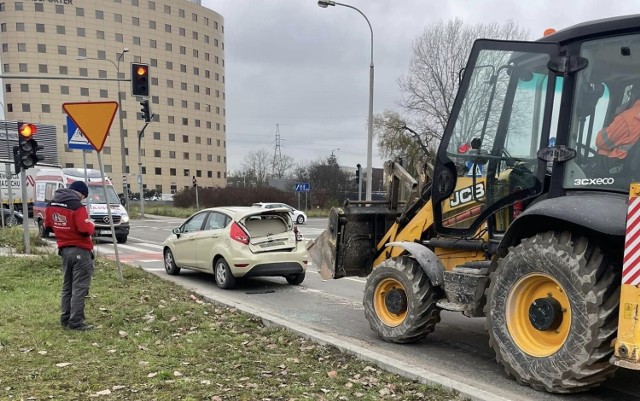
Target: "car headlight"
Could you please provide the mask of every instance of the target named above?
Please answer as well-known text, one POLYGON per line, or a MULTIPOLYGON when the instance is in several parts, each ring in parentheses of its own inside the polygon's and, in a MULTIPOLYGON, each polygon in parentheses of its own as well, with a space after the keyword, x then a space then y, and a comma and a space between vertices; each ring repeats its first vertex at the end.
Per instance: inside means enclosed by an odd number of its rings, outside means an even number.
POLYGON ((123 223, 125 223, 129 222, 129 218, 128 213, 127 215, 126 213, 121 216, 121 222, 123 223))

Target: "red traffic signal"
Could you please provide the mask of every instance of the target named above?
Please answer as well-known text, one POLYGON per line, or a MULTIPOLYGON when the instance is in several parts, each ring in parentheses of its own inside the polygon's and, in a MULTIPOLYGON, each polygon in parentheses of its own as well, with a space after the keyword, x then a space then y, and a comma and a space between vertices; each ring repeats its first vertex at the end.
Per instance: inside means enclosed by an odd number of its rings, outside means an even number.
POLYGON ((26 138, 31 138, 37 132, 37 128, 34 124, 28 123, 19 123, 18 132, 21 137, 26 138))
POLYGON ((134 96, 142 96, 146 97, 149 96, 149 65, 140 63, 131 63, 131 72, 132 94, 134 96))

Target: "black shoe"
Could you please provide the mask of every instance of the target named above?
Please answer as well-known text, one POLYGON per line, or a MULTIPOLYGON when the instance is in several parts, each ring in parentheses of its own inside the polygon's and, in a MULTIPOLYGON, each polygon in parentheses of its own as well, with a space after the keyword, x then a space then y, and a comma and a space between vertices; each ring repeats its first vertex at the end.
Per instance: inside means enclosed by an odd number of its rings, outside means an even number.
POLYGON ((69 326, 68 325, 69 329, 73 330, 86 331, 93 330, 94 326, 92 325, 84 324, 84 323, 78 326, 69 326))

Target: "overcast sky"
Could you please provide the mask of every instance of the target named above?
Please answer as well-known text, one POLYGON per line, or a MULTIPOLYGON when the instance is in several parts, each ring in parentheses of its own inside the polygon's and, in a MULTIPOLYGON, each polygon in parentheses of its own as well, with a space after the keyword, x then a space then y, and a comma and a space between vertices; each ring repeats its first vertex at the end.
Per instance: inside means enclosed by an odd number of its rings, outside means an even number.
MULTIPOLYGON (((241 170, 243 161, 248 152, 266 149, 273 155, 276 144, 276 131, 280 134, 281 153, 292 156, 297 162, 306 163, 326 158, 333 152, 341 165, 366 165, 366 157, 370 48, 370 31, 364 18, 354 10, 340 6, 319 8, 316 0, 202 0, 202 5, 219 13, 225 18, 225 35, 227 159, 229 172, 241 170)), ((565 1, 535 0, 346 0, 342 3, 356 7, 366 15, 373 27, 375 76, 374 93, 374 114, 395 108, 400 96, 396 80, 406 74, 411 54, 411 46, 429 24, 459 16, 468 24, 513 19, 521 27, 528 30, 532 39, 540 37, 545 29, 551 27, 558 30, 584 21, 620 15, 638 13, 637 1, 628 0, 579 0, 565 1)), ((383 161, 378 156, 374 141, 373 167, 381 167, 383 161)))

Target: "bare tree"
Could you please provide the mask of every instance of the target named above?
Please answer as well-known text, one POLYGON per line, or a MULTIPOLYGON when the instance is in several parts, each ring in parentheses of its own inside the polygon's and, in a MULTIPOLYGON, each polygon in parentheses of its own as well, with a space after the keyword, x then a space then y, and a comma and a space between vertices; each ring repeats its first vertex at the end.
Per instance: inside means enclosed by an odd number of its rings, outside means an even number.
POLYGON ((272 164, 273 172, 273 176, 277 178, 284 178, 294 165, 295 160, 292 156, 286 155, 279 155, 273 158, 273 166, 272 164))
POLYGON ((243 168, 246 174, 247 179, 251 178, 252 184, 259 187, 267 184, 272 165, 272 160, 268 150, 263 148, 253 152, 249 152, 245 157, 243 163, 243 168))
POLYGON ((420 160, 418 152, 425 154, 427 160, 430 149, 434 149, 441 138, 447 123, 458 89, 461 70, 466 66, 467 59, 474 41, 479 38, 506 39, 525 40, 528 36, 528 32, 520 29, 514 21, 508 20, 504 24, 492 23, 472 25, 465 25, 461 17, 446 21, 440 21, 427 27, 421 36, 417 38, 412 47, 412 54, 407 75, 399 79, 398 84, 403 95, 399 105, 402 109, 403 115, 388 110, 374 119, 376 123, 376 134, 381 153, 386 156, 404 156, 409 158, 412 163, 420 160))

